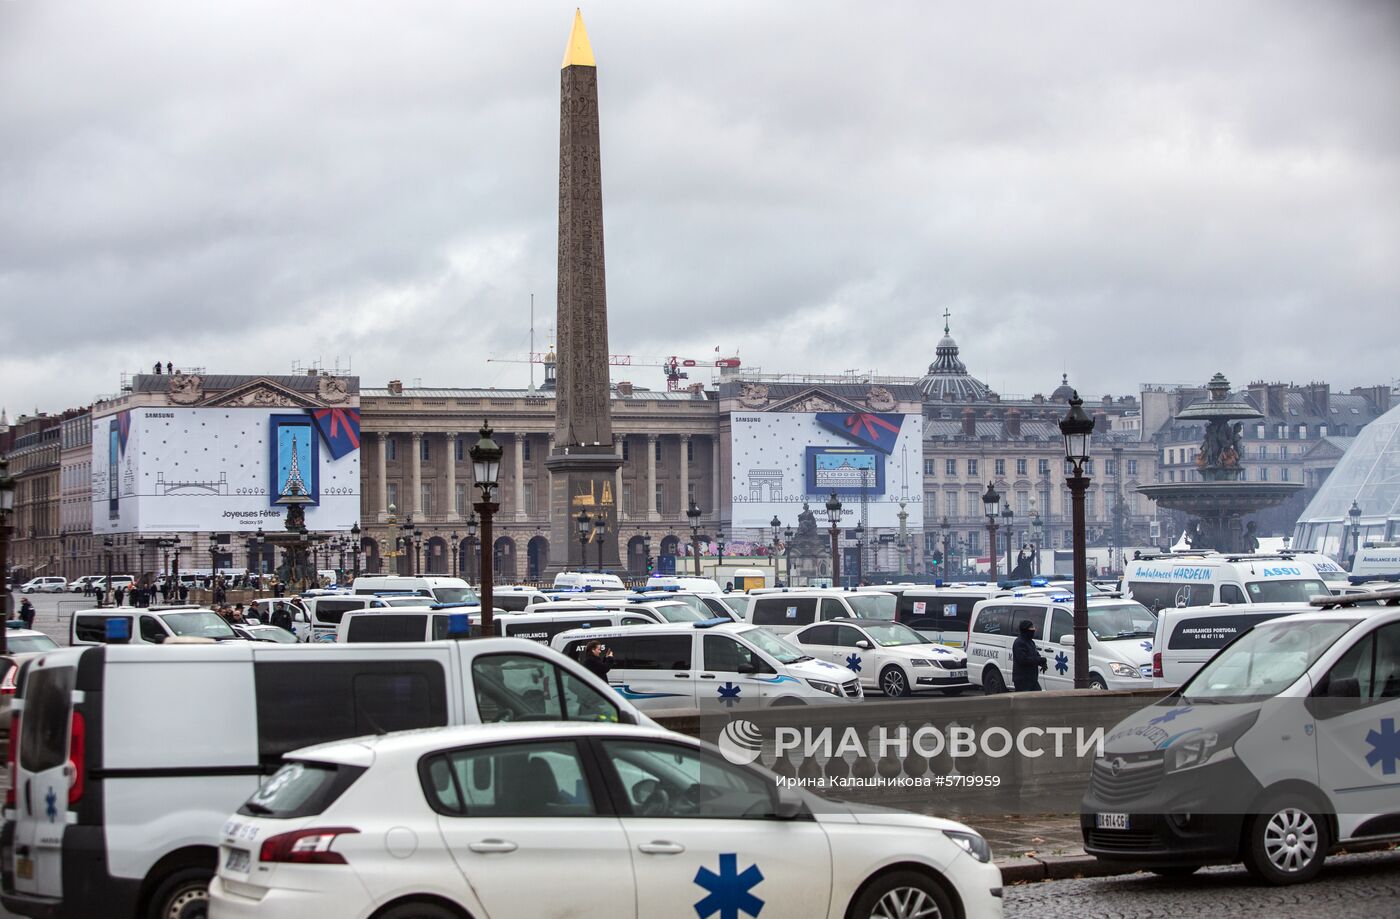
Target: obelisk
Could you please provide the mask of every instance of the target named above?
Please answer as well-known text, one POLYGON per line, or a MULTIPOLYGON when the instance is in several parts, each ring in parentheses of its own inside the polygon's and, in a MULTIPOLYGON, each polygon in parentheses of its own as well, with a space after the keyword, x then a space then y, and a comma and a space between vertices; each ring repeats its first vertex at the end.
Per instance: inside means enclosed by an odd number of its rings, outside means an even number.
POLYGON ((618 568, 615 472, 623 460, 614 452, 611 419, 598 102, 596 64, 580 12, 576 12, 561 68, 558 270, 556 340, 557 359, 555 448, 545 464, 552 474, 550 570, 618 568), (585 514, 590 518, 586 543, 580 534, 580 519, 585 514))

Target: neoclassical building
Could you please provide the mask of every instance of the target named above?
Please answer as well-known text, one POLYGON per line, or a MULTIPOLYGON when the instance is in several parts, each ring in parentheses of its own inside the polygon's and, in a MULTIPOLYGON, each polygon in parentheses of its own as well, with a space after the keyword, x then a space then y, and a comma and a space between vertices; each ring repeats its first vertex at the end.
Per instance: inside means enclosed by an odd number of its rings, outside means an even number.
MULTIPOLYGON (((553 389, 528 390, 410 388, 392 380, 386 388, 362 390, 362 538, 365 570, 410 570, 415 566, 402 542, 407 523, 415 527, 419 571, 437 573, 456 571, 475 580, 477 551, 466 527, 480 492, 475 488, 469 452, 485 419, 504 451, 500 474, 493 554, 496 576, 505 580, 539 578, 550 558, 550 475, 544 463, 554 444, 553 389)), ((690 541, 690 522, 685 513, 692 500, 702 511, 701 526, 710 534, 718 525, 720 449, 717 401, 703 390, 651 391, 620 382, 611 391, 616 450, 624 460, 613 482, 620 519, 619 548, 628 571, 645 573, 647 541, 653 556, 672 554, 690 541)))

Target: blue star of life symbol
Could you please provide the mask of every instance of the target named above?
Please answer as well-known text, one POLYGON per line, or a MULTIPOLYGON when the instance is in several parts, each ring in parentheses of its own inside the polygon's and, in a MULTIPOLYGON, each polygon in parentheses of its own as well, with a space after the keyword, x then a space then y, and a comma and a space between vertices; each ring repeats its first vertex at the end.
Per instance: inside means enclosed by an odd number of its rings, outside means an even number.
POLYGON ((1397 732, 1394 718, 1385 718, 1380 721, 1379 730, 1371 729, 1364 740, 1371 746, 1371 751, 1365 755, 1368 766, 1381 765, 1383 774, 1392 776, 1397 770, 1397 763, 1400 763, 1400 732, 1397 732))
POLYGON ((851 670, 857 672, 861 671, 861 657, 854 653, 851 653, 846 659, 846 666, 851 670))
POLYGON ((1145 651, 1150 652, 1153 648, 1153 644, 1151 640, 1146 640, 1140 643, 1140 647, 1145 651))
POLYGON ((50 786, 45 797, 46 814, 49 822, 56 822, 58 814, 56 805, 57 797, 54 789, 50 786))
POLYGON ((1190 705, 1182 708, 1174 708, 1163 714, 1149 720, 1149 725, 1154 725, 1172 722, 1177 717, 1189 712, 1193 709, 1190 705))
POLYGON ((1057 672, 1062 675, 1068 672, 1069 666, 1069 661, 1066 652, 1059 652, 1055 658, 1054 665, 1057 672))
POLYGON ((696 873, 694 883, 709 893, 694 906, 699 919, 707 919, 718 912, 720 919, 739 919, 741 912, 757 918, 764 905, 764 901, 751 893, 751 889, 764 880, 764 876, 755 863, 740 873, 737 869, 737 853, 720 853, 718 874, 703 866, 696 873))
POLYGON ((719 701, 727 706, 731 706, 739 701, 739 697, 742 691, 742 687, 731 682, 726 682, 718 687, 718 693, 719 701))

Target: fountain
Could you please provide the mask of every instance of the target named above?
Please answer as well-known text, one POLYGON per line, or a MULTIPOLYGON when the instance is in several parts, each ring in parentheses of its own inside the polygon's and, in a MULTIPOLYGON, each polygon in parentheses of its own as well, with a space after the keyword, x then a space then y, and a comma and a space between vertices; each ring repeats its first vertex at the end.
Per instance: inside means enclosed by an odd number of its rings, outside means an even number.
POLYGON ((1218 372, 1208 383, 1209 398, 1192 404, 1178 414, 1177 420, 1206 421, 1205 434, 1196 458, 1196 466, 1204 481, 1163 483, 1139 486, 1137 490, 1165 508, 1183 511, 1194 517, 1189 539, 1193 548, 1232 553, 1250 552, 1257 549, 1253 523, 1243 524, 1243 516, 1280 504, 1305 486, 1300 482, 1248 482, 1244 480, 1243 453, 1243 423, 1264 417, 1263 413, 1242 399, 1231 399, 1229 381, 1218 372))

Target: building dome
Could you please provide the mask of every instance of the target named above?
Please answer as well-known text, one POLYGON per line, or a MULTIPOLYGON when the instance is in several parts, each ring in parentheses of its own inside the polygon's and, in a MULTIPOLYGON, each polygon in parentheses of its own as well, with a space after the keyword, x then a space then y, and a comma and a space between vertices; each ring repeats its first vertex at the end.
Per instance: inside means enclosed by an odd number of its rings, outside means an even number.
POLYGON ((927 400, 937 401, 971 402, 988 400, 991 390, 982 382, 970 376, 959 358, 959 347, 951 336, 947 320, 949 315, 945 310, 944 336, 937 345, 935 361, 929 366, 927 374, 920 380, 919 387, 927 400))
POLYGON ((1360 543, 1364 546, 1368 540, 1391 540, 1400 532, 1400 405, 1361 428, 1298 520, 1294 548, 1321 552, 1336 557, 1348 556, 1352 552, 1349 513, 1354 503, 1359 510, 1360 543))
POLYGON ((1067 379, 1067 373, 1062 374, 1062 382, 1050 395, 1049 400, 1053 402, 1058 402, 1067 403, 1076 396, 1076 392, 1074 388, 1069 385, 1067 379))

